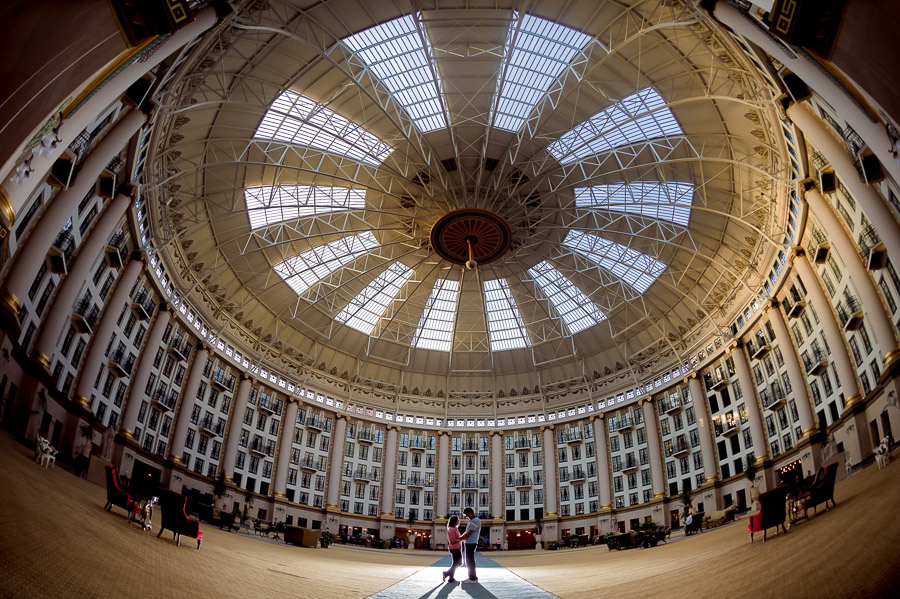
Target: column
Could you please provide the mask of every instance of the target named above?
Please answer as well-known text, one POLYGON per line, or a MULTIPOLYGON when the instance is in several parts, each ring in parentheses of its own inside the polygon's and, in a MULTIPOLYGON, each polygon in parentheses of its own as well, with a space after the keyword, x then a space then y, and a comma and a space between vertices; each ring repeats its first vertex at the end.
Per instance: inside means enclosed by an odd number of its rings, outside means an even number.
POLYGON ((661 447, 657 415, 655 407, 651 397, 645 397, 640 400, 642 411, 650 461, 652 488, 654 498, 660 498, 665 496, 665 479, 663 471, 661 447))
POLYGON ((775 339, 781 349, 790 381, 797 381, 797 384, 792 384, 792 390, 800 419, 801 424, 805 420, 814 423, 809 397, 807 391, 806 379, 792 338, 789 332, 782 312, 770 300, 763 309, 771 315, 769 321, 772 325, 775 335, 775 339))
MULTIPOLYGON (((894 257, 895 262, 900 260, 900 229, 887 204, 876 189, 861 179, 856 168, 855 160, 850 155, 845 145, 835 137, 822 120, 817 117, 802 103, 793 103, 787 110, 788 117, 803 133, 806 138, 829 162, 859 204, 886 247, 889 256, 894 257)), ((884 135, 885 140, 879 139, 879 145, 890 146, 884 135)), ((810 206, 817 217, 821 211, 810 206)), ((842 257, 849 255, 839 252, 842 257)))
POLYGON ((77 136, 110 105, 120 99, 131 85, 188 42, 214 25, 217 19, 215 9, 208 7, 197 13, 193 22, 170 35, 155 51, 146 53, 138 60, 134 60, 109 80, 91 90, 91 95, 73 112, 67 114, 60 125, 57 134, 59 141, 55 150, 44 157, 34 155, 31 164, 34 171, 24 183, 18 185, 7 178, 13 166, 9 161, 4 166, 4 180, 0 186, 0 196, 6 196, 12 211, 20 211, 28 198, 43 180, 52 165, 77 136))
POLYGON ((299 408, 297 399, 288 398, 279 445, 279 454, 275 472, 274 493, 275 498, 285 498, 288 470, 290 467, 290 456, 292 452, 292 443, 299 408))
MULTIPOLYGON (((157 348, 159 347, 165 330, 170 321, 173 308, 167 304, 159 309, 155 320, 151 328, 141 354, 136 373, 131 381, 131 385, 120 425, 120 430, 125 436, 134 439, 133 433, 136 426, 140 408, 145 396, 145 388, 148 382, 157 348)), ((92 376, 88 371, 87 375, 92 376)))
MULTIPOLYGON (((886 309, 871 277, 859 258, 858 250, 838 219, 830 203, 814 186, 806 191, 805 196, 811 210, 825 230, 826 237, 833 245, 833 250, 840 256, 859 295, 859 300, 865 311, 865 319, 870 323, 878 347, 884 357, 884 362, 888 363, 900 355, 892 324, 886 313, 886 309)), ((896 256, 900 261, 900 234, 892 217, 889 213, 872 220, 874 226, 878 226, 879 220, 889 219, 890 226, 884 222, 880 223, 883 229, 890 227, 891 231, 884 231, 891 236, 885 239, 885 244, 890 243, 897 245, 899 253, 890 255, 896 256)))
POLYGON ((76 213, 78 204, 95 184, 98 178, 111 159, 118 154, 129 140, 145 122, 146 116, 138 110, 132 110, 121 119, 87 156, 73 183, 54 197, 37 219, 23 245, 14 255, 12 264, 0 293, 0 305, 15 317, 20 306, 20 299, 28 290, 56 236, 71 216, 76 213))
POLYGON ((85 408, 90 409, 90 399, 97 373, 103 362, 107 343, 113 332, 120 307, 129 300, 130 292, 142 270, 143 264, 141 256, 133 253, 131 258, 123 272, 119 276, 110 300, 105 303, 105 307, 89 343, 89 348, 79 370, 79 378, 72 398, 82 404, 85 408))
POLYGON ((343 462, 343 457, 346 440, 347 424, 347 416, 343 414, 337 414, 335 417, 335 429, 332 438, 332 449, 330 459, 330 466, 327 491, 326 504, 326 509, 338 510, 343 462))
POLYGON ((492 517, 496 520, 501 520, 505 518, 504 505, 504 467, 505 463, 504 456, 504 431, 496 430, 490 432, 491 438, 491 497, 492 517))
POLYGON ((190 424, 190 419, 200 385, 203 371, 209 360, 209 347, 204 343, 199 343, 196 349, 188 378, 185 386, 182 391, 182 395, 175 427, 169 446, 168 455, 174 462, 181 463, 181 457, 184 452, 184 447, 190 424))
POLYGON ((234 405, 230 418, 230 423, 225 441, 225 453, 220 463, 226 482, 233 482, 235 463, 241 436, 241 424, 247 405, 252 385, 253 379, 242 372, 237 392, 234 397, 234 405))
POLYGON ((448 490, 449 486, 450 446, 450 437, 451 433, 447 431, 438 431, 437 478, 437 483, 435 511, 439 519, 446 518, 449 514, 449 499, 448 490))
POLYGON ((688 375, 690 393, 692 398, 692 403, 697 421, 700 440, 701 454, 703 458, 706 481, 714 481, 719 479, 719 468, 711 432, 711 425, 707 397, 696 371, 688 375))
POLYGON ((34 358, 49 371, 51 360, 57 343, 72 312, 72 306, 90 274, 97 257, 104 249, 119 222, 130 204, 131 196, 129 192, 134 189, 129 187, 128 192, 119 192, 107 205, 95 226, 89 230, 87 238, 83 239, 80 247, 57 291, 49 310, 45 313, 33 352, 34 358))
POLYGON ((761 48, 784 65, 801 79, 841 115, 847 122, 863 139, 895 181, 900 181, 900 164, 895 157, 891 155, 891 144, 885 132, 885 128, 883 124, 870 118, 830 74, 818 64, 792 52, 786 52, 784 44, 776 43, 775 39, 734 6, 724 0, 720 0, 715 6, 714 13, 716 19, 761 48))
POLYGON ((383 484, 382 488, 381 509, 381 517, 392 517, 394 514, 394 493, 396 477, 398 442, 398 428, 394 425, 387 425, 384 453, 383 484))
MULTIPOLYGON (((844 336, 838 325, 830 302, 820 284, 816 274, 813 269, 802 248, 796 247, 791 258, 792 265, 806 290, 810 302, 820 319, 826 340, 832 351, 829 357, 833 360, 845 397, 845 409, 861 399, 855 370, 851 362, 844 336)), ((810 412, 809 421, 809 427, 803 429, 804 435, 814 431, 814 425, 810 412)))
POLYGON ((595 455, 597 466, 600 510, 609 509, 612 507, 612 501, 610 471, 610 464, 608 446, 608 437, 607 428, 605 422, 605 413, 601 413, 591 416, 595 446, 595 455))
MULTIPOLYGON (((744 403, 747 413, 756 462, 761 464, 768 456, 767 438, 763 427, 759 402, 754 381, 751 374, 744 348, 737 341, 729 347, 728 351, 733 358, 738 379, 743 395, 744 403)), ((798 405, 798 414, 801 409, 798 405)), ((807 413, 809 411, 807 400, 807 413)), ((801 416, 801 427, 803 421, 801 416)), ((793 379, 798 381, 803 379, 793 379)))
POLYGON ((557 456, 554 429, 554 425, 546 425, 541 427, 542 434, 544 481, 544 495, 545 517, 554 518, 558 517, 558 492, 559 486, 557 476, 557 456))

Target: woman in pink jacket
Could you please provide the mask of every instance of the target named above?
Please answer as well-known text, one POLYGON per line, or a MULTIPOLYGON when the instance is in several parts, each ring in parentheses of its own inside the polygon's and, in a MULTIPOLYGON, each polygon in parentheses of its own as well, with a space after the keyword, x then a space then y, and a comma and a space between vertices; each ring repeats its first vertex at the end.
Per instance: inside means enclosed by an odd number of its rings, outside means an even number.
POLYGON ((462 544, 460 540, 460 533, 458 529, 459 517, 454 515, 449 518, 448 525, 448 548, 453 560, 450 570, 442 572, 444 582, 448 581, 452 583, 457 582, 454 576, 456 569, 462 565, 462 544))

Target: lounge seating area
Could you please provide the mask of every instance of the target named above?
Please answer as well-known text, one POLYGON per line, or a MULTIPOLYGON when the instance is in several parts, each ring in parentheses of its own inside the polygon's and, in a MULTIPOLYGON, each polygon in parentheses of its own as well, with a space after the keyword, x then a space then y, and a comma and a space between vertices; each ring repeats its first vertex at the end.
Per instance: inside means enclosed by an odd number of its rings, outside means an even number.
POLYGON ((162 512, 161 525, 157 538, 161 536, 164 530, 169 530, 173 532, 176 545, 180 545, 181 536, 184 535, 197 540, 197 549, 199 549, 204 535, 199 526, 201 522, 189 518, 186 512, 187 497, 179 493, 164 489, 158 489, 159 504, 162 512))
POLYGON ((318 530, 289 525, 284 526, 284 532, 283 536, 285 543, 288 543, 305 547, 315 547, 318 541, 320 531, 318 530))
POLYGON ((717 510, 703 517, 703 528, 708 529, 717 527, 729 522, 733 522, 737 512, 737 507, 733 505, 721 510, 717 510))
POLYGON ((705 515, 705 512, 699 512, 692 515, 691 522, 685 525, 684 529, 685 535, 691 535, 702 532, 703 523, 705 515))
POLYGON ((808 518, 808 510, 811 506, 815 512, 817 505, 824 503, 827 512, 828 508, 828 501, 832 501, 832 507, 836 506, 833 496, 838 464, 836 462, 828 465, 825 469, 820 469, 816 479, 807 491, 809 496, 803 502, 802 507, 804 512, 804 516, 808 518))

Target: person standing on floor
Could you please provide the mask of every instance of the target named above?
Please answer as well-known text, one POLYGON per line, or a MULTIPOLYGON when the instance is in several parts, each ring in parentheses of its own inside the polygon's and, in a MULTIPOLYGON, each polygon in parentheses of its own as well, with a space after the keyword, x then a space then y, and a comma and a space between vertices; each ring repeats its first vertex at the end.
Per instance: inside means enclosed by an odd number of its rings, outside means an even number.
POLYGON ((466 507, 462 513, 469 519, 465 533, 459 538, 465 542, 465 559, 468 572, 468 578, 465 582, 477 582, 478 580, 476 571, 475 556, 478 540, 480 536, 481 521, 475 514, 474 508, 466 507))
POLYGON ((443 580, 453 583, 457 582, 454 576, 456 570, 462 563, 462 548, 461 535, 458 528, 459 518, 455 515, 450 517, 448 524, 448 548, 452 558, 452 563, 451 568, 447 571, 442 572, 443 580))

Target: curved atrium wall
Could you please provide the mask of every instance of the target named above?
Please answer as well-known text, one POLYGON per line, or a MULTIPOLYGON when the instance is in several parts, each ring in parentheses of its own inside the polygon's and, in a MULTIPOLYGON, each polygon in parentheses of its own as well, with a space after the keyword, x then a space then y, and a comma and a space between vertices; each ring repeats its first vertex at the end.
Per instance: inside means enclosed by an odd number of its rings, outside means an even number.
POLYGON ((366 527, 388 536, 409 521, 428 536, 441 531, 439 520, 469 504, 491 521, 491 541, 542 518, 545 537, 606 531, 648 518, 678 524, 681 490, 693 488, 700 512, 751 502, 744 470, 753 461, 761 488, 776 484, 781 469, 812 471, 829 460, 866 461, 878 439, 900 433, 895 414, 898 302, 897 160, 875 153, 883 140, 857 121, 862 108, 755 20, 765 14, 719 2, 711 14, 686 2, 640 3, 637 11, 577 2, 564 14, 485 9, 473 17, 453 9, 383 15, 353 24, 336 24, 330 5, 284 36, 298 9, 276 2, 231 9, 205 6, 177 33, 144 39, 62 98, 74 98, 26 139, 4 140, 18 151, 6 162, 3 186, 3 423, 31 443, 41 433, 67 456, 90 437, 98 464, 110 460, 125 474, 155 472, 174 490, 211 493, 219 477, 229 485, 216 503, 244 505, 249 490, 261 518, 327 527, 366 527), (391 78, 400 67, 389 39, 411 35, 417 40, 402 63, 414 94, 391 78), (521 55, 536 61, 533 78, 518 80, 521 55), (637 57, 644 60, 637 88, 624 85, 637 57), (467 253, 466 238, 499 239, 467 253), (459 208, 479 208, 454 221, 439 220, 459 208), (526 55, 538 38, 553 52, 526 55), (443 235, 429 234, 435 221, 447 224, 443 235))

